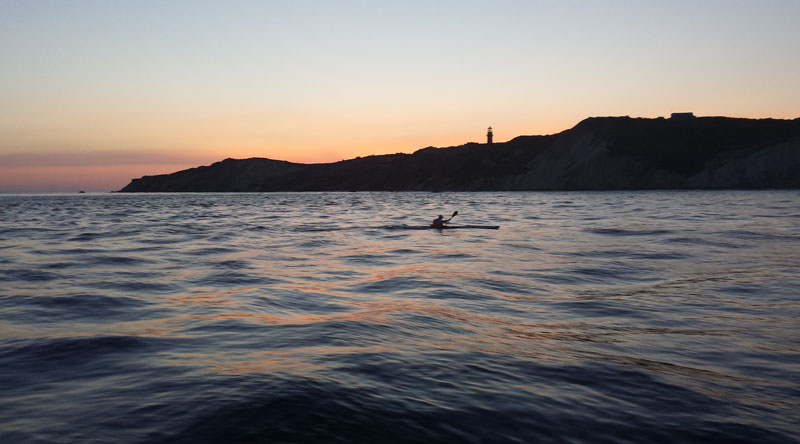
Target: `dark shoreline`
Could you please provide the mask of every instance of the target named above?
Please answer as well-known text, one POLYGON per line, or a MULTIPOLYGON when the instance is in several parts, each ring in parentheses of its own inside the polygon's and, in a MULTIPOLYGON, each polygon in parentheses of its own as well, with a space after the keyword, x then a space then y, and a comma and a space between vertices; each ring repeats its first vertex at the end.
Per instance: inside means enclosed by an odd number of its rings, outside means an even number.
POLYGON ((521 136, 504 143, 484 144, 473 143, 447 148, 428 147, 409 154, 376 155, 324 164, 301 164, 262 158, 228 159, 212 164, 169 174, 136 178, 119 192, 266 192, 299 191, 575 191, 785 189, 800 189, 800 120, 746 119, 719 117, 641 119, 625 117, 588 118, 573 128, 557 134, 542 136, 521 136))

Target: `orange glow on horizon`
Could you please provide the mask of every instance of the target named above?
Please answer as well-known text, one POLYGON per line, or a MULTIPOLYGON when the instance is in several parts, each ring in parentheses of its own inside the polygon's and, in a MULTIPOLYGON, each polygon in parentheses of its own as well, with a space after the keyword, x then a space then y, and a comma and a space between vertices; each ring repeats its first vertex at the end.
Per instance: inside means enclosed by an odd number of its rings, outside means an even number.
POLYGON ((147 175, 165 174, 192 167, 188 166, 165 164, 157 165, 102 165, 80 166, 0 166, 0 192, 50 192, 105 191, 117 191, 129 183, 131 179, 147 175))
MULTIPOLYGON (((283 133, 274 140, 264 137, 257 140, 241 140, 224 143, 221 136, 195 141, 188 139, 179 145, 187 148, 139 151, 70 150, 65 149, 37 152, 33 147, 29 155, 0 154, 0 192, 89 191, 111 191, 121 189, 133 179, 148 175, 167 174, 216 162, 229 158, 242 159, 257 157, 299 163, 328 163, 373 155, 408 153, 431 146, 440 148, 461 145, 471 142, 485 143, 486 129, 490 125, 494 128, 495 143, 505 142, 518 136, 555 134, 573 127, 584 118, 571 120, 561 115, 547 118, 539 116, 517 121, 489 121, 470 125, 470 131, 457 130, 448 127, 420 129, 430 132, 399 132, 396 128, 384 135, 368 132, 358 133, 359 126, 347 125, 309 135, 304 133, 292 135, 283 133), (220 141, 220 146, 213 146, 216 140, 220 141)), ((787 112, 782 115, 744 115, 727 117, 794 119, 798 117, 787 112)), ((694 111, 697 116, 718 115, 723 113, 703 113, 694 111)), ((221 129, 217 133, 227 133, 221 129)), ((660 116, 641 116, 651 118, 660 116)))

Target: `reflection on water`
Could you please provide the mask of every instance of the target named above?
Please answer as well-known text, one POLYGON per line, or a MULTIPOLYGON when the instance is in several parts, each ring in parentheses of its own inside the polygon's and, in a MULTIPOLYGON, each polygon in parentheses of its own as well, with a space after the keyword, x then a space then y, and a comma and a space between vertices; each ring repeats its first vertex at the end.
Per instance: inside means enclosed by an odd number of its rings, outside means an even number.
POLYGON ((795 191, 743 192, 537 193, 367 193, 0 196, 0 425, 1 442, 710 442, 793 442, 800 433, 795 420, 800 407, 797 320, 800 313, 800 194, 795 191), (459 224, 501 225, 501 230, 401 230, 457 209, 459 224))

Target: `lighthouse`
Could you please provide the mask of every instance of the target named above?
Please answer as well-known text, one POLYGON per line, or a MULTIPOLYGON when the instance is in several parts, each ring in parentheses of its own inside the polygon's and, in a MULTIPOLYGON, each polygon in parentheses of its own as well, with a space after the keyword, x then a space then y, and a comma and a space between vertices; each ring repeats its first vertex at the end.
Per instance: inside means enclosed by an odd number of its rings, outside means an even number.
POLYGON ((487 144, 492 144, 493 140, 493 133, 491 125, 489 128, 488 126, 487 137, 487 144))

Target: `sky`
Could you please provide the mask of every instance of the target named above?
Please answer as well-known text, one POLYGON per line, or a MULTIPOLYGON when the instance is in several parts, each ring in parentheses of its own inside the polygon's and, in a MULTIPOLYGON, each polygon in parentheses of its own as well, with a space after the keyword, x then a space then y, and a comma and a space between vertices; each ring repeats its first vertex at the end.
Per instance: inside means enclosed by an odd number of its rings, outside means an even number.
POLYGON ((800 0, 650 0, 401 1, 293 1, 0 0, 0 192, 101 191, 118 190, 135 177, 172 172, 230 158, 263 157, 307 163, 331 162, 365 155, 415 151, 428 146, 442 147, 485 141, 487 127, 492 125, 497 143, 522 135, 559 133, 592 116, 659 117, 675 112, 757 118, 800 118, 800 0))

